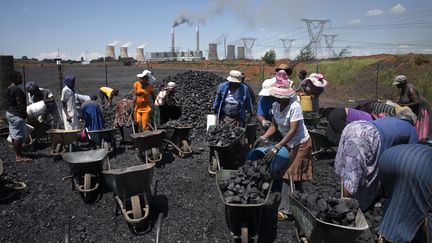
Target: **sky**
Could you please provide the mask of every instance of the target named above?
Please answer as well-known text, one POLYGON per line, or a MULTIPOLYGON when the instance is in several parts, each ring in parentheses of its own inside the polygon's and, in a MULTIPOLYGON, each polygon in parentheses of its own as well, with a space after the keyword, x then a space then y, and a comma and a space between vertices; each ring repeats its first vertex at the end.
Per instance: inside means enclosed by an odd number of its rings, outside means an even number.
MULTIPOLYGON (((300 0, 181 0, 157 1, 131 0, 127 1, 91 0, 60 1, 56 0, 4 0, 0 6, 0 54, 42 59, 55 57, 59 54, 64 59, 79 59, 86 56, 88 60, 104 56, 106 44, 114 44, 117 56, 120 46, 128 46, 129 56, 134 56, 136 47, 143 46, 146 54, 152 52, 169 51, 171 47, 171 28, 174 24, 176 45, 179 51, 195 50, 195 26, 200 25, 200 48, 207 57, 208 43, 218 43, 218 57, 224 59, 224 35, 227 44, 243 46, 242 38, 256 38, 252 48, 253 58, 260 58, 267 50, 274 49, 278 58, 284 58, 285 50, 281 39, 295 39, 290 50, 289 57, 293 59, 310 40, 307 24, 300 19, 329 20, 323 27, 323 35, 336 35, 333 45, 333 51, 337 53, 346 46, 352 55, 367 55, 384 53, 401 54, 410 52, 421 53, 432 53, 432 1, 428 0, 300 0)), ((329 55, 324 36, 321 36, 322 55, 329 55)), ((319 27, 311 29, 315 35, 319 30, 319 27)))

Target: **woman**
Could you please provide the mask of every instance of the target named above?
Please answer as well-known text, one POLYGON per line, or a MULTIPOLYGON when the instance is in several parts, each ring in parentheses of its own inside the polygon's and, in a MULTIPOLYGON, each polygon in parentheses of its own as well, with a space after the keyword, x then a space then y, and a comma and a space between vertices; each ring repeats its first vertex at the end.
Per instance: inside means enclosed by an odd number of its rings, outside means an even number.
POLYGON ((97 99, 97 95, 92 95, 90 101, 86 101, 83 105, 82 108, 83 118, 85 125, 87 131, 91 131, 102 130, 105 128, 105 123, 104 118, 99 105, 96 101, 97 99))
POLYGON ((156 98, 155 103, 155 108, 159 108, 160 118, 160 124, 163 124, 167 122, 171 119, 175 120, 179 118, 181 115, 181 110, 179 106, 177 106, 178 102, 174 97, 176 85, 174 82, 169 82, 159 93, 156 98))
POLYGON ((150 78, 148 74, 150 73, 145 69, 144 72, 137 75, 139 79, 134 83, 135 99, 135 106, 134 111, 135 117, 135 121, 140 124, 143 130, 148 130, 148 125, 149 115, 151 111, 150 96, 153 95, 154 89, 153 85, 149 83, 150 78))
POLYGON ((350 108, 342 107, 338 107, 333 110, 329 115, 328 120, 328 125, 326 131, 326 135, 331 142, 338 144, 343 130, 348 124, 354 121, 362 120, 367 121, 373 121, 373 116, 366 112, 350 108))
POLYGON ((104 107, 105 105, 105 98, 108 102, 108 105, 111 106, 114 97, 119 95, 119 90, 108 87, 101 87, 99 90, 99 94, 101 101, 102 106, 104 107))
POLYGON ((404 109, 399 112, 397 117, 388 117, 382 118, 372 121, 356 121, 351 123, 346 126, 342 133, 338 149, 335 160, 335 171, 337 175, 341 176, 341 182, 343 186, 343 196, 356 198, 359 202, 361 209, 366 210, 375 199, 379 192, 380 188, 380 183, 378 179, 378 160, 381 153, 391 147, 400 144, 417 143, 418 139, 414 126, 415 120, 415 115, 410 109, 404 109))
POLYGON ((241 80, 242 76, 242 72, 235 70, 231 70, 229 75, 226 81, 219 85, 218 90, 213 106, 215 113, 217 113, 219 123, 226 123, 234 125, 238 127, 240 126, 244 127, 246 123, 246 112, 252 113, 252 104, 249 92, 247 86, 243 84, 241 80))
POLYGON ((303 120, 303 116, 301 106, 295 97, 295 91, 291 88, 291 84, 285 71, 281 70, 276 74, 276 84, 270 91, 270 95, 276 98, 276 102, 273 103, 272 107, 273 117, 272 124, 266 132, 258 139, 266 140, 278 130, 283 137, 280 141, 273 146, 266 154, 264 158, 271 162, 283 145, 290 151, 290 163, 289 167, 285 172, 283 176, 281 198, 281 203, 279 207, 278 220, 285 220, 290 216, 290 211, 288 195, 289 191, 289 181, 291 177, 296 184, 297 189, 301 190, 301 182, 311 180, 312 178, 312 162, 311 158, 312 148, 312 143, 309 135, 303 120))
POLYGON ((262 89, 259 93, 259 96, 261 96, 258 103, 257 110, 257 119, 260 123, 264 129, 268 129, 272 123, 273 117, 272 111, 271 113, 273 103, 276 101, 276 98, 270 95, 270 91, 273 86, 274 88, 275 82, 276 84, 276 79, 270 78, 272 79, 265 79, 262 85, 262 89))
POLYGON ((64 87, 62 90, 61 98, 62 104, 62 113, 64 125, 65 130, 73 130, 78 129, 78 112, 76 108, 76 99, 74 87, 75 87, 75 77, 71 76, 66 76, 64 79, 64 87))
POLYGON ((303 80, 300 84, 300 91, 309 96, 311 96, 312 102, 312 111, 315 113, 319 113, 319 96, 324 92, 324 88, 327 86, 328 82, 325 80, 323 75, 319 73, 312 73, 310 76, 303 80))
POLYGON ((416 144, 400 145, 387 149, 381 156, 379 162, 379 168, 382 180, 383 189, 387 196, 386 206, 383 218, 379 228, 380 242, 413 242, 416 237, 417 242, 431 242, 432 232, 432 209, 431 205, 432 193, 432 177, 430 176, 432 172, 432 147, 428 145, 416 144), (429 235, 429 239, 425 238, 429 235))
POLYGON ((399 106, 407 106, 412 109, 412 110, 416 115, 418 120, 415 125, 416 129, 419 139, 425 139, 429 134, 430 112, 429 105, 423 96, 419 92, 416 87, 408 82, 407 77, 403 75, 399 75, 394 79, 393 85, 400 89, 400 98, 398 102, 399 106))

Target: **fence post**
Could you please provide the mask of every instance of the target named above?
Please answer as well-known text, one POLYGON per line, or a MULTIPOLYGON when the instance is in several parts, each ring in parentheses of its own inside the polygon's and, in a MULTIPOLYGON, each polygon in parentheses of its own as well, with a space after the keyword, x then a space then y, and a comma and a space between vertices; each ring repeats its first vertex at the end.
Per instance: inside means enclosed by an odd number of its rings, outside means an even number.
POLYGON ((59 82, 59 94, 61 94, 63 86, 62 83, 62 71, 61 60, 57 60, 56 63, 58 68, 59 82))
POLYGON ((108 83, 107 68, 107 64, 105 64, 105 87, 108 87, 108 83))
POLYGON ((260 81, 263 82, 264 80, 264 74, 265 76, 264 71, 265 67, 264 69, 264 64, 261 64, 260 69, 260 81))
POLYGON ((319 65, 317 63, 316 68, 316 73, 319 73, 319 65))
POLYGON ((22 68, 22 75, 23 79, 24 91, 27 98, 26 82, 25 67, 24 65, 22 68))
POLYGON ((378 100, 378 92, 379 76, 379 63, 377 63, 377 73, 376 80, 375 95, 375 99, 378 100))

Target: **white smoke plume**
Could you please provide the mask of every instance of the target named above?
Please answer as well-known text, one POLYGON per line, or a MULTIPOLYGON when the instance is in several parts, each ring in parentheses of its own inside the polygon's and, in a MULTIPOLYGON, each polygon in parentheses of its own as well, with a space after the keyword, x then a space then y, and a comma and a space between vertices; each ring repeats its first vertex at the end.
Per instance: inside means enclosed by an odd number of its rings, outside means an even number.
POLYGON ((109 43, 106 45, 113 46, 114 46, 118 44, 120 42, 116 40, 111 43, 109 43))
POLYGON ((124 47, 129 47, 132 43, 133 42, 128 42, 123 45, 121 46, 124 47))
POLYGON ((144 48, 146 45, 146 43, 144 43, 138 46, 136 47, 139 48, 144 48))

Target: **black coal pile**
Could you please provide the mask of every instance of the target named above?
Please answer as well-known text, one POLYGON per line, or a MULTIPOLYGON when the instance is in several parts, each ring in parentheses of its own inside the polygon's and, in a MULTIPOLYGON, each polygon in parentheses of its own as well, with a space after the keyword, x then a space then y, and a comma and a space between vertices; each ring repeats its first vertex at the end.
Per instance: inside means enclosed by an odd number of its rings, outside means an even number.
POLYGON ((168 128, 185 127, 189 127, 194 125, 186 118, 188 117, 183 116, 176 120, 171 120, 163 124, 158 127, 159 128, 163 129, 164 128, 168 128))
POLYGON ((214 146, 226 146, 230 144, 236 139, 243 133, 243 130, 239 128, 232 125, 226 124, 224 124, 220 126, 214 126, 210 127, 206 135, 206 140, 209 145, 214 146))
POLYGON ((102 113, 104 117, 105 125, 105 127, 114 127, 115 110, 115 106, 110 106, 112 107, 105 108, 101 108, 102 113))
POLYGON ((319 219, 325 222, 346 226, 355 227, 355 220, 359 205, 358 201, 354 199, 347 199, 327 197, 328 198, 323 197, 317 193, 312 194, 304 193, 295 193, 294 196, 300 203, 310 210, 313 215, 319 219))
POLYGON ((251 161, 249 160, 233 174, 228 178, 220 182, 219 186, 223 193, 224 197, 226 203, 245 204, 255 204, 264 202, 267 193, 270 189, 271 177, 269 171, 269 166, 267 162, 262 160, 251 161))
POLYGON ((194 124, 195 132, 196 132, 195 137, 198 139, 204 136, 206 127, 206 115, 214 112, 213 111, 212 104, 215 97, 218 85, 223 82, 223 78, 211 72, 195 71, 189 71, 166 77, 161 84, 157 85, 157 90, 161 90, 163 85, 169 82, 174 82, 177 84, 175 97, 178 101, 182 109, 182 114, 188 118, 189 122, 194 124))

